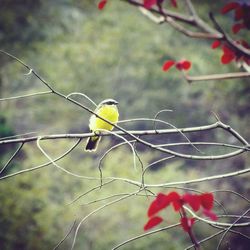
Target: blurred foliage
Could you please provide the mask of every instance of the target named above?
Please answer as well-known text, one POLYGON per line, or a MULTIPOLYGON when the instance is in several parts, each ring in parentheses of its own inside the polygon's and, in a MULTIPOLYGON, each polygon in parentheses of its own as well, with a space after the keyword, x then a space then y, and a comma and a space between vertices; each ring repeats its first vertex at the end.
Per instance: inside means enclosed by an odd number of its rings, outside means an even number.
MULTIPOLYGON (((167 59, 179 59, 184 57, 194 62, 190 75, 231 72, 236 70, 235 65, 220 66, 220 50, 211 51, 208 41, 192 41, 165 25, 157 26, 140 14, 137 9, 118 1, 110 1, 104 11, 98 12, 94 1, 81 0, 31 1, 1 0, 0 17, 0 47, 11 52, 33 67, 54 87, 65 94, 76 92, 85 93, 98 103, 103 99, 111 97, 119 100, 121 119, 140 117, 153 117, 161 109, 173 109, 174 112, 163 113, 160 117, 178 127, 202 125, 215 121, 210 111, 216 111, 224 122, 228 123, 245 137, 249 137, 249 80, 214 81, 188 85, 174 69, 165 74, 161 69, 162 63, 167 59)), ((75 219, 79 222, 82 218, 105 201, 88 205, 81 204, 115 194, 131 192, 137 188, 122 182, 115 182, 84 197, 72 205, 66 205, 79 195, 98 185, 99 181, 71 177, 52 165, 39 170, 14 177, 0 182, 0 241, 1 249, 52 249, 63 237, 75 219)), ((49 133, 88 132, 88 113, 51 95, 0 103, 0 137, 21 133, 37 131, 41 134, 49 133)), ((109 249, 124 240, 142 233, 142 227, 146 220, 146 210, 151 198, 143 197, 132 197, 127 200, 110 207, 89 218, 79 231, 75 249, 109 249)), ((239 156, 234 159, 215 162, 174 161, 167 164, 157 164, 152 171, 148 171, 145 178, 147 183, 157 183, 190 179, 243 168, 249 164, 249 158, 239 156)), ((32 75, 24 76, 26 69, 4 56, 0 54, 0 97, 16 96, 46 90, 39 80, 32 75)), ((59 165, 77 174, 98 177, 99 173, 97 169, 98 159, 111 144, 108 139, 103 139, 98 153, 93 156, 83 152, 83 143, 66 158, 59 161, 59 165)), ((132 155, 128 148, 112 151, 103 164, 104 177, 113 176, 140 180, 140 163, 137 161, 137 170, 133 169, 132 155)), ((189 243, 189 239, 178 228, 130 243, 125 249, 166 249, 182 249, 189 243)), ((35 144, 25 145, 17 160, 5 171, 9 173, 39 165, 48 160, 38 151, 35 144)), ((233 189, 247 196, 250 188, 247 176, 240 183, 238 179, 227 181, 200 184, 191 186, 202 190, 233 189)), ((207 14, 209 9, 218 15, 218 20, 226 30, 230 30, 230 16, 222 18, 218 14, 221 6, 210 1, 196 1, 198 13, 208 19, 207 14)), ((56 157, 69 148, 72 142, 66 141, 57 141, 52 143, 46 142, 41 144, 51 156, 56 157)), ((218 197, 231 212, 243 211, 246 204, 238 198, 218 193, 218 197)), ((208 133, 204 135, 192 135, 191 140, 213 140, 227 141, 227 136, 208 133)), ((159 158, 158 154, 150 152, 143 147, 139 147, 139 152, 145 165, 159 158)), ((137 122, 125 125, 126 128, 143 129, 153 127, 151 122, 137 122)), ((0 162, 4 164, 15 148, 1 148, 0 162)), ((199 223, 196 230, 200 239, 209 234, 211 229, 199 223)), ((68 240, 62 245, 61 249, 69 249, 72 239, 72 233, 68 240)), ((167 223, 175 223, 177 217, 167 213, 167 223)), ((180 138, 180 136, 167 136, 160 139, 165 142, 180 138)), ((212 240, 205 245, 206 249, 213 249, 216 243, 212 240)), ((77 100, 93 108, 84 98, 75 96, 77 100)), ((238 249, 244 249, 244 240, 240 242, 236 241, 238 249)))

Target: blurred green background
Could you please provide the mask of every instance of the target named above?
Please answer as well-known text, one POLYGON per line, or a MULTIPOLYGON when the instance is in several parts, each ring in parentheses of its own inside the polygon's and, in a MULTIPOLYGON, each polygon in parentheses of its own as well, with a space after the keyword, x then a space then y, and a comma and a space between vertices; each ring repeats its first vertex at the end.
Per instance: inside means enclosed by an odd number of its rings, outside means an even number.
MULTIPOLYGON (((160 109, 172 109, 173 112, 164 113, 159 117, 179 127, 187 127, 205 125, 215 121, 210 111, 218 113, 224 123, 228 123, 244 137, 249 139, 249 104, 250 90, 249 79, 206 82, 191 85, 187 84, 176 69, 165 73, 161 68, 165 60, 186 58, 192 61, 191 75, 198 75, 239 71, 234 64, 221 66, 220 61, 221 50, 212 51, 208 41, 193 40, 180 34, 167 25, 156 25, 142 15, 137 9, 119 1, 110 1, 102 12, 97 10, 97 1, 85 0, 78 1, 68 0, 45 1, 33 0, 0 0, 0 47, 20 58, 33 68, 56 89, 65 94, 76 92, 85 93, 97 103, 106 98, 118 99, 121 119, 144 117, 152 118, 160 109)), ((71 205, 67 205, 79 195, 98 185, 99 181, 76 178, 67 174, 52 166, 0 181, 0 249, 6 250, 15 249, 52 249, 66 234, 75 219, 78 222, 90 212, 107 201, 86 205, 86 203, 115 194, 135 191, 136 187, 127 183, 116 181, 84 197, 71 205)), ((0 102, 0 133, 1 137, 30 132, 41 134, 64 133, 82 133, 88 131, 88 113, 52 95, 48 95, 16 100, 0 102)), ((147 219, 146 211, 151 199, 138 196, 113 205, 89 218, 80 229, 74 249, 95 250, 110 249, 121 242, 136 235, 143 233, 143 226, 147 219)), ((191 161, 177 160, 156 165, 146 176, 146 181, 150 183, 185 180, 246 168, 249 164, 249 157, 242 155, 234 158, 216 162, 206 161, 191 161)), ((47 90, 39 80, 31 75, 25 76, 26 70, 16 62, 1 54, 0 59, 0 98, 37 92, 47 90)), ((96 155, 88 154, 83 151, 84 141, 70 155, 58 162, 59 165, 79 175, 98 177, 97 163, 100 157, 117 139, 111 141, 104 138, 96 155)), ((122 248, 124 249, 183 249, 191 243, 181 229, 177 228, 135 241, 122 248)), ((140 171, 133 170, 133 160, 130 150, 127 146, 113 151, 103 162, 103 173, 105 177, 112 176, 140 180, 140 171)), ((48 161, 36 147, 35 143, 24 146, 23 150, 2 175, 39 165, 48 161)), ((187 186, 207 191, 218 189, 231 189, 247 196, 250 190, 248 176, 187 186)), ((238 197, 228 193, 220 193, 215 196, 227 209, 229 213, 239 214, 246 209, 248 204, 238 197)), ((74 140, 42 142, 43 147, 52 157, 57 157, 73 145, 74 140)), ((221 249, 247 249, 250 241, 229 233, 221 249)), ((207 15, 209 10, 218 14, 221 7, 226 1, 211 4, 211 1, 194 1, 201 16, 208 20, 207 15)), ((189 138, 193 140, 215 141, 226 142, 229 137, 223 133, 209 133, 203 134, 192 134, 189 138)), ((158 154, 143 147, 138 147, 139 152, 145 166, 162 156, 158 154)), ((197 224, 194 229, 199 240, 216 231, 207 225, 197 224)), ((2 166, 16 149, 15 145, 0 147, 0 162, 2 166)), ((143 129, 152 128, 152 123, 143 121, 124 125, 127 129, 143 129)), ((218 17, 219 22, 229 31, 232 21, 230 16, 218 17)), ((165 215, 167 221, 164 225, 175 223, 177 219, 170 210, 165 215)), ((204 244, 204 249, 214 249, 219 241, 218 237, 204 244)), ((162 137, 164 143, 184 139, 177 135, 162 137)), ((59 249, 69 249, 72 244, 72 233, 59 249)), ((77 100, 93 108, 83 97, 76 97, 77 100)), ((240 35, 248 40, 247 34, 242 31, 240 35)), ((168 192, 170 189, 154 190, 168 192)), ((185 8, 180 4, 179 12, 185 8)), ((249 230, 245 229, 244 233, 249 234, 249 230)))

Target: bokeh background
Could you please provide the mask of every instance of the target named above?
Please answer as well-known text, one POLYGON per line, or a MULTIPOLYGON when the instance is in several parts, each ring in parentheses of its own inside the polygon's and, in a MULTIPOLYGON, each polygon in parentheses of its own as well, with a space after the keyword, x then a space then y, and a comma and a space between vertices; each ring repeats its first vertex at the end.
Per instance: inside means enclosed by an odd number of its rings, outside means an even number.
MULTIPOLYGON (((212 81, 189 85, 175 69, 166 73, 161 70, 164 60, 186 58, 192 61, 193 65, 190 75, 198 75, 238 71, 235 64, 223 66, 220 63, 221 50, 211 50, 209 41, 193 40, 175 31, 166 25, 156 25, 146 18, 135 8, 121 1, 110 1, 103 12, 97 10, 97 1, 50 0, 0 0, 0 47, 20 58, 33 68, 56 89, 65 94, 76 92, 85 93, 97 103, 106 98, 118 99, 121 119, 144 117, 152 118, 161 109, 173 109, 159 117, 179 127, 189 127, 209 124, 215 121, 210 111, 218 113, 224 123, 228 123, 244 137, 249 139, 249 104, 250 90, 249 79, 242 80, 212 81)), ((86 196, 72 204, 67 205, 77 196, 98 185, 98 181, 75 178, 52 166, 0 181, 0 249, 6 250, 17 249, 33 250, 52 249, 65 235, 74 221, 78 221, 90 212, 107 201, 86 205, 86 203, 117 193, 126 193, 137 189, 125 182, 114 182, 86 196)), ((1 137, 30 132, 41 134, 66 133, 82 133, 88 131, 88 113, 52 95, 0 102, 0 133, 1 137)), ((113 205, 89 218, 80 229, 74 249, 95 250, 110 249, 124 240, 142 233, 150 200, 144 197, 133 197, 123 202, 113 205)), ((243 155, 234 158, 216 162, 206 161, 201 162, 178 160, 156 165, 146 176, 146 181, 150 183, 184 180, 247 168, 250 159, 243 155)), ((32 93, 46 90, 45 86, 32 75, 25 76, 26 70, 16 62, 1 54, 0 59, 0 98, 32 93)), ((118 140, 105 138, 101 143, 99 151, 94 155, 83 152, 85 141, 69 155, 58 163, 75 174, 98 177, 97 163, 101 155, 118 140)), ((131 243, 122 249, 183 249, 191 243, 186 235, 178 228, 150 236, 131 243)), ((140 180, 140 171, 133 170, 133 159, 129 147, 123 147, 112 152, 103 163, 103 173, 105 177, 112 176, 140 180)), ((23 150, 2 175, 36 166, 48 161, 37 148, 35 143, 24 146, 23 150)), ((249 198, 249 175, 230 179, 187 186, 207 191, 218 189, 234 190, 249 198)), ((232 21, 230 15, 221 17, 219 11, 225 1, 194 1, 199 14, 208 21, 208 12, 213 11, 224 28, 229 32, 232 21)), ((239 214, 246 209, 248 204, 242 199, 229 193, 219 193, 215 196, 226 208, 229 213, 239 214)), ((71 140, 45 141, 41 144, 51 156, 56 157, 71 147, 75 141, 71 140)), ((221 249, 247 249, 250 241, 229 233, 221 249)), ((226 143, 229 137, 222 133, 210 132, 190 135, 191 140, 215 140, 226 143)), ((143 147, 137 147, 145 165, 160 157, 159 153, 152 152, 143 147)), ((0 162, 2 166, 16 149, 16 145, 0 146, 0 162)), ((194 228, 199 240, 216 231, 206 225, 198 224, 194 228)), ((152 128, 152 123, 143 121, 124 125, 128 129, 143 129, 152 128)), ((218 236, 204 245, 204 249, 214 249, 219 241, 218 236)), ((168 211, 165 225, 173 223, 179 218, 168 211)), ((180 135, 163 137, 165 142, 184 140, 180 135)), ((60 248, 69 249, 72 242, 72 233, 60 248)), ((83 97, 76 97, 77 100, 93 108, 83 97)), ((250 36, 242 31, 242 35, 246 40, 250 36)), ((184 10, 180 3, 180 11, 184 10)), ((249 235, 249 230, 243 232, 249 235)))

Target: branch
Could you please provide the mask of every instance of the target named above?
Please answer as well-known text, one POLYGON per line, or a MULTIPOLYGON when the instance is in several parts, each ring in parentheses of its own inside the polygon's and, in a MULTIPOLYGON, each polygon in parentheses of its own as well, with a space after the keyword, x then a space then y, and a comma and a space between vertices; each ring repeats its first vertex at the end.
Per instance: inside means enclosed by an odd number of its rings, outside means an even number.
MULTIPOLYGON (((42 164, 32 168, 21 170, 15 173, 9 174, 2 177, 0 177, 0 180, 7 179, 14 176, 29 172, 37 170, 50 165, 53 163, 50 160, 49 162, 42 164)), ((52 161, 54 161, 54 162, 58 161, 66 156, 70 153, 78 146, 81 141, 81 139, 78 139, 78 140, 71 148, 61 155, 52 161)))
POLYGON ((215 27, 223 36, 221 40, 223 40, 227 42, 233 49, 248 57, 250 57, 250 50, 244 47, 233 40, 222 28, 216 20, 213 14, 210 11, 209 16, 215 27))
POLYGON ((21 143, 20 145, 14 153, 9 159, 0 171, 0 176, 8 166, 20 151, 22 148, 24 144, 25 143, 21 143))
POLYGON ((183 71, 183 75, 184 77, 188 82, 189 83, 203 81, 220 80, 234 79, 243 78, 250 78, 250 72, 237 72, 231 73, 219 74, 215 74, 199 76, 190 76, 186 74, 183 71))
MULTIPOLYGON (((238 221, 248 213, 249 213, 250 209, 250 208, 244 212, 241 216, 234 221, 234 223, 233 223, 230 225, 229 225, 227 229, 222 236, 218 244, 217 249, 218 250, 219 250, 221 244, 226 235, 230 230, 231 228, 236 226, 238 221)), ((250 223, 249 224, 250 226, 250 223)))
POLYGON ((105 208, 111 205, 121 201, 135 195, 141 191, 142 190, 138 190, 138 191, 128 194, 120 198, 114 200, 110 202, 105 204, 98 208, 94 210, 86 216, 83 218, 82 219, 79 223, 77 227, 74 235, 73 242, 71 248, 71 250, 73 250, 76 240, 77 235, 81 225, 91 216, 96 213, 105 208))
POLYGON ((146 187, 165 187, 178 185, 189 184, 197 183, 207 181, 211 181, 213 180, 227 178, 242 175, 248 173, 250 173, 250 168, 246 168, 248 169, 239 170, 239 171, 232 172, 225 174, 209 176, 207 177, 195 179, 187 181, 172 182, 168 183, 158 184, 145 184, 146 187))
MULTIPOLYGON (((121 131, 114 131, 113 133, 117 134, 118 135, 124 135, 131 134, 135 136, 144 136, 155 135, 172 134, 181 133, 179 132, 186 133, 191 133, 195 132, 211 130, 219 127, 219 125, 217 122, 210 125, 206 125, 202 126, 185 128, 171 129, 146 130, 130 130, 125 132, 121 131)), ((64 139, 77 139, 81 138, 82 139, 90 137, 96 135, 93 133, 84 133, 82 134, 61 134, 47 135, 43 135, 40 140, 45 140, 64 139)), ((31 136, 33 137, 20 138, 1 140, 1 137, 0 140, 0 145, 18 143, 23 143, 35 141, 40 137, 38 136, 31 136)), ((112 134, 104 132, 103 131, 102 136, 112 136, 112 134)), ((118 122, 121 123, 122 121, 118 122)))
POLYGON ((225 41, 236 51, 245 56, 250 57, 250 50, 244 47, 233 40, 222 28, 215 19, 212 13, 209 13, 209 16, 214 25, 216 29, 215 30, 199 17, 195 9, 190 0, 185 1, 189 11, 190 15, 188 16, 166 10, 161 8, 157 9, 158 8, 152 8, 149 10, 145 9, 143 4, 135 0, 121 0, 133 5, 139 7, 142 13, 155 23, 160 24, 165 22, 171 25, 175 29, 181 33, 187 36, 192 38, 205 39, 213 39, 225 41), (189 26, 195 27, 203 32, 193 32, 192 30, 188 30, 187 27, 182 26, 179 22, 185 23, 189 26), (157 14, 159 16, 155 16, 153 13, 157 14))
POLYGON ((180 224, 181 223, 176 223, 178 224, 175 224, 168 226, 158 229, 142 234, 129 239, 121 243, 113 248, 111 249, 114 250, 115 250, 127 244, 133 242, 131 241, 137 240, 141 238, 146 237, 153 234, 165 231, 169 229, 171 229, 179 226, 180 224))
POLYGON ((51 91, 43 91, 45 92, 40 92, 34 93, 23 95, 11 97, 3 98, 0 99, 0 102, 3 101, 11 100, 20 99, 24 98, 37 96, 42 95, 50 94, 53 92, 51 91))

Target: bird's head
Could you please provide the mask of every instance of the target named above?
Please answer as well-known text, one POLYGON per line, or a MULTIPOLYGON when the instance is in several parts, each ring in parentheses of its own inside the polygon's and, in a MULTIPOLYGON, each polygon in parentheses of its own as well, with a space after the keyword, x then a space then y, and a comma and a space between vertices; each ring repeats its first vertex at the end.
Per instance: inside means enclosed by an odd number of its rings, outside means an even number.
POLYGON ((99 105, 117 105, 118 103, 116 100, 112 99, 106 99, 102 101, 99 105))

